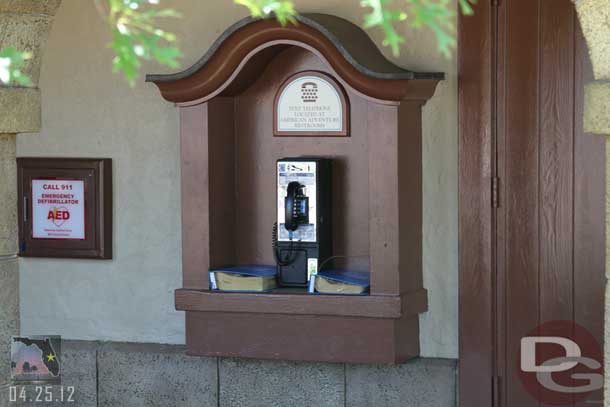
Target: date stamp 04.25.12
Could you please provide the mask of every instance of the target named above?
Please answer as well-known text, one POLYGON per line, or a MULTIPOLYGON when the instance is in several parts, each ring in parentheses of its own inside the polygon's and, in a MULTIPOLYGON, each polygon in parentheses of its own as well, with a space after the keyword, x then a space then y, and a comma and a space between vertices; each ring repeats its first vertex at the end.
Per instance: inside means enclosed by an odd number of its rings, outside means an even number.
POLYGON ((11 384, 8 388, 8 401, 17 405, 28 403, 69 403, 74 402, 75 387, 62 385, 62 369, 61 336, 13 336, 11 340, 10 354, 11 368, 11 384))

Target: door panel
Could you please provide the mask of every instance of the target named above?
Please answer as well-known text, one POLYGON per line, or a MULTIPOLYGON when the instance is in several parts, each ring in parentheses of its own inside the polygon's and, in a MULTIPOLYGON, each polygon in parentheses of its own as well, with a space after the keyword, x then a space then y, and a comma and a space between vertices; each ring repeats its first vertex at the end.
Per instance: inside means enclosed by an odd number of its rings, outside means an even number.
MULTIPOLYGON (((543 323, 555 320, 574 321, 585 328, 603 345, 603 320, 605 248, 605 143, 603 137, 582 133, 583 87, 592 77, 586 46, 572 2, 568 0, 500 0, 496 7, 478 3, 475 17, 460 17, 460 273, 460 404, 466 406, 502 406, 537 407, 543 405, 524 388, 518 377, 518 358, 521 338, 543 323), (487 211, 483 197, 492 196, 485 184, 493 177, 499 178, 499 207, 487 211), (489 387, 482 382, 490 375, 489 387)), ((592 406, 591 401, 602 401, 602 391, 598 391, 585 401, 573 402, 572 406, 592 406)), ((541 360, 553 356, 541 354, 541 360)))
MULTIPOLYGON (((574 8, 570 0, 506 0, 498 11, 498 80, 497 142, 498 175, 502 181, 500 207, 497 211, 497 251, 502 254, 497 259, 498 320, 497 331, 497 375, 502 378, 500 405, 526 407, 542 405, 523 386, 518 377, 518 358, 521 338, 543 323, 556 320, 575 321, 582 326, 586 323, 602 342, 603 290, 592 286, 591 280, 603 288, 603 232, 598 225, 603 224, 604 214, 603 158, 599 157, 600 141, 581 133, 582 102, 583 78, 588 72, 582 53, 583 39, 579 32, 574 8)), ((557 355, 540 353, 541 361, 557 355)))
POLYGON ((540 311, 538 298, 539 288, 538 270, 540 262, 539 193, 540 187, 539 91, 539 58, 538 24, 540 11, 533 0, 510 0, 500 9, 498 30, 503 32, 504 59, 497 62, 503 66, 503 75, 497 79, 504 82, 504 94, 498 94, 498 116, 503 116, 503 128, 497 128, 499 157, 498 172, 501 182, 500 207, 497 212, 498 222, 504 225, 503 238, 498 239, 498 252, 503 252, 504 263, 501 267, 498 283, 504 292, 504 304, 499 304, 498 310, 504 315, 498 320, 503 326, 499 327, 498 337, 504 341, 504 349, 498 355, 507 374, 499 371, 498 376, 502 378, 501 393, 506 402, 501 405, 529 407, 534 405, 532 399, 513 372, 519 349, 521 337, 537 326, 540 311))
POLYGON ((492 41, 495 25, 494 13, 490 2, 479 2, 474 15, 467 17, 460 17, 458 33, 459 55, 459 184, 459 311, 459 349, 460 389, 459 394, 461 406, 490 406, 493 398, 493 337, 494 327, 493 262, 493 220, 490 190, 493 165, 492 123, 493 111, 492 105, 494 64, 494 45, 492 41))

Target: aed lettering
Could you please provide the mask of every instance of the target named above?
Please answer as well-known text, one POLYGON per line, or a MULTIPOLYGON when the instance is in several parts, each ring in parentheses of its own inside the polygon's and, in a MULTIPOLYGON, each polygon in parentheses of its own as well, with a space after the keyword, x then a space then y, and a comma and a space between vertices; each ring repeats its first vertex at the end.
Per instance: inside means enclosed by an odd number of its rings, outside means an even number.
POLYGON ((47 220, 66 220, 70 219, 70 215, 69 211, 65 210, 50 210, 48 216, 47 220))

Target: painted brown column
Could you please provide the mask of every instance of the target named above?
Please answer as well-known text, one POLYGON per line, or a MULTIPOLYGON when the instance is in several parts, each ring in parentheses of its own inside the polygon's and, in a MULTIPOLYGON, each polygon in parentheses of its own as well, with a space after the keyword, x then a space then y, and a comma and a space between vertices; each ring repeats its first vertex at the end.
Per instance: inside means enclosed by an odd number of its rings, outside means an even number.
MULTIPOLYGON (((586 132, 593 133, 606 136, 606 180, 606 277, 610 279, 610 0, 574 0, 578 15, 587 43, 594 73, 595 81, 585 86, 585 105, 584 124, 586 132)), ((605 358, 605 386, 604 405, 610 407, 610 286, 607 282, 606 287, 605 316, 605 342, 604 346, 605 358)))
POLYGON ((17 207, 16 162, 16 133, 39 132, 41 124, 41 99, 38 84, 42 55, 52 20, 61 0, 0 0, 0 49, 11 46, 18 50, 31 52, 32 56, 21 69, 32 79, 33 87, 0 86, 0 239, 0 407, 8 401, 7 386, 10 379, 9 342, 11 335, 19 334, 19 297, 17 207))

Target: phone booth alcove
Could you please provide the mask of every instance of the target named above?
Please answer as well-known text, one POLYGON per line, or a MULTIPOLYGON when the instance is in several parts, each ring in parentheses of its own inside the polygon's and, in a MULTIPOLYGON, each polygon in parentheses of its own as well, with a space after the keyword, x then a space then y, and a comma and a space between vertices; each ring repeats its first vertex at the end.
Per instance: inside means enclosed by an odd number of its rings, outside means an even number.
POLYGON ((419 314, 427 310, 427 294, 422 281, 422 159, 421 108, 434 92, 442 73, 415 73, 389 63, 362 29, 341 18, 320 14, 299 14, 297 25, 280 26, 274 19, 244 19, 228 29, 196 64, 182 72, 168 75, 149 75, 146 80, 155 83, 165 99, 179 106, 181 142, 183 287, 175 292, 176 309, 186 311, 187 348, 190 355, 366 363, 398 363, 419 355, 419 314), (209 291, 208 270, 229 265, 273 264, 272 227, 276 218, 276 168, 279 159, 304 156, 332 158, 332 195, 330 199, 332 255, 365 257, 370 277, 370 294, 355 296, 307 294, 304 289, 280 290, 269 293, 226 293, 209 291), (299 119, 282 112, 281 96, 292 92, 307 101, 328 97, 338 106, 314 134, 294 128, 299 119), (281 92, 301 78, 293 91, 281 92))

